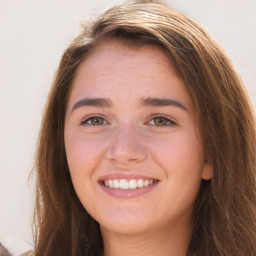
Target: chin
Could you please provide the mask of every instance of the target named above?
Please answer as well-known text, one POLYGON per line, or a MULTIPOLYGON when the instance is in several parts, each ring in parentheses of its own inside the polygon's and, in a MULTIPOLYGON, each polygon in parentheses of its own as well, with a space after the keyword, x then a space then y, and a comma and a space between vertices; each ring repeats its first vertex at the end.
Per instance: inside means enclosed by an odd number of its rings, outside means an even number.
POLYGON ((125 235, 131 234, 142 233, 144 232, 152 226, 152 220, 153 218, 142 209, 138 210, 139 209, 124 209, 120 211, 118 211, 112 212, 114 211, 106 212, 105 210, 103 215, 102 213, 102 217, 96 218, 99 223, 101 227, 101 229, 105 229, 112 232, 122 234, 127 234, 125 235))

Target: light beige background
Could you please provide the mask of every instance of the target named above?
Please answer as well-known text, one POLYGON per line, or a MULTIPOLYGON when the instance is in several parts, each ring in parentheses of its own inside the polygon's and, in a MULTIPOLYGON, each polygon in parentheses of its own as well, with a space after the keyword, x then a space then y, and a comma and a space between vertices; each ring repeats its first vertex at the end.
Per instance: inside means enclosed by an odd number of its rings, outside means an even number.
MULTIPOLYGON (((27 178, 33 163, 33 156, 38 132, 40 125, 42 111, 52 79, 62 53, 68 44, 78 31, 81 21, 106 9, 116 3, 120 3, 124 1, 112 0, 0 0, 0 235, 12 237, 32 242, 32 238, 30 226, 33 190, 33 185, 29 188, 27 178)), ((204 25, 217 41, 225 48, 243 79, 247 87, 255 106, 256 106, 256 15, 256 0, 174 0, 168 2, 178 9, 188 14, 204 25)))

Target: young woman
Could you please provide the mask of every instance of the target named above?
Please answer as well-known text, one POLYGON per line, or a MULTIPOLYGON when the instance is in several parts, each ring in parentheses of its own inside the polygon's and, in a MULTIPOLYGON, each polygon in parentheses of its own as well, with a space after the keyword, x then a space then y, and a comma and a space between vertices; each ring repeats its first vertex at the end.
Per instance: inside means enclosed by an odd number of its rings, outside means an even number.
POLYGON ((36 159, 37 195, 35 215, 35 256, 72 255, 98 255, 111 256, 120 255, 231 256, 256 256, 256 199, 255 194, 256 144, 255 121, 251 106, 241 81, 225 53, 200 25, 185 15, 163 4, 144 1, 137 1, 112 8, 95 20, 85 24, 81 32, 64 53, 51 90, 43 119, 36 159))

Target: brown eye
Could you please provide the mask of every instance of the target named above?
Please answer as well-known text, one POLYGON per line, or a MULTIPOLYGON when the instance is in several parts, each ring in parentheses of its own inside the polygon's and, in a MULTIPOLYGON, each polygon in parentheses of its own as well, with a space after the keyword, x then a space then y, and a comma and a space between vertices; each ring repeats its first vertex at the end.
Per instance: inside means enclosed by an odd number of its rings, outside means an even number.
POLYGON ((157 116, 150 120, 149 124, 155 126, 159 127, 163 127, 168 126, 175 125, 177 124, 173 121, 163 116, 157 116))
POLYGON ((83 123, 80 124, 85 125, 103 125, 107 123, 105 119, 101 117, 96 116, 92 116, 94 117, 91 117, 81 122, 83 123))
POLYGON ((154 124, 158 126, 163 126, 168 124, 168 122, 165 118, 157 117, 159 118, 154 118, 154 124))
POLYGON ((101 118, 95 117, 97 118, 92 118, 91 120, 91 124, 94 125, 102 125, 104 122, 105 121, 101 118))

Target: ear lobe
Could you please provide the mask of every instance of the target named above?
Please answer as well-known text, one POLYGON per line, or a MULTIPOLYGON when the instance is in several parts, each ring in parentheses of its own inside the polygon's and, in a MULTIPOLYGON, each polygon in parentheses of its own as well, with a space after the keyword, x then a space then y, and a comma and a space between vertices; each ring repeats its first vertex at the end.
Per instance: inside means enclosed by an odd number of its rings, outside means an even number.
POLYGON ((212 163, 205 162, 203 167, 202 174, 202 179, 206 180, 210 180, 213 176, 213 167, 212 163))

